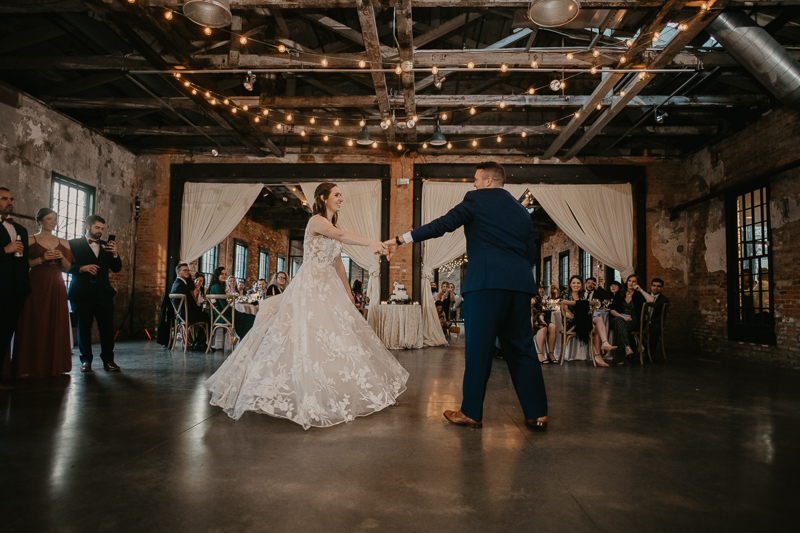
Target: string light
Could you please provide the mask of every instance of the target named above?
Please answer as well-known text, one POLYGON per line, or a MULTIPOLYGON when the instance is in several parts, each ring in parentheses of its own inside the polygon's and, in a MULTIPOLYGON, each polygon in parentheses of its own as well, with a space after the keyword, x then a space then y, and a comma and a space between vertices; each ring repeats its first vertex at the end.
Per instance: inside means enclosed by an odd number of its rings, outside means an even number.
POLYGON ((428 147, 428 146, 427 142, 424 142, 422 146, 423 149, 427 149, 428 147))
POLYGON ((216 105, 216 99, 212 99, 210 103, 213 105, 216 105))
POLYGON ((136 0, 128 0, 128 3, 132 4, 135 3, 136 0))
POLYGON ((364 127, 366 123, 363 119, 359 122, 359 126, 363 127, 363 125, 364 127))
POLYGON ((226 105, 230 104, 229 103, 229 99, 225 98, 227 99, 224 99, 223 103, 226 105))
POLYGON ((507 63, 506 65, 505 63, 501 65, 501 70, 502 72, 506 72, 508 69, 507 63))
POLYGON ((659 32, 655 32, 652 39, 653 42, 657 42, 658 41, 660 37, 660 33, 659 32))
POLYGON ((178 72, 177 72, 173 74, 175 78, 180 78, 181 76, 182 75, 178 72))
POLYGON ((347 144, 352 147, 353 145, 354 144, 352 139, 349 139, 347 144))
POLYGON ((173 18, 173 13, 171 10, 167 10, 166 12, 165 10, 164 16, 166 20, 172 20, 173 18))
POLYGON ((521 137, 525 138, 526 136, 527 138, 527 134, 524 130, 522 133, 521 131, 521 137))
POLYGON ((286 46, 282 44, 281 43, 278 47, 278 51, 281 53, 287 52, 286 51, 286 46))
POLYGON ((596 106, 597 111, 598 110, 601 110, 603 106, 602 107, 602 103, 598 103, 596 106))
POLYGON ((592 54, 594 58, 599 57, 600 53, 601 52, 597 49, 594 49, 592 54))
POLYGON ((360 60, 358 64, 359 67, 361 68, 365 68, 366 66, 366 62, 364 60, 360 60))
POLYGON ((438 67, 434 66, 431 69, 432 74, 436 75, 439 71, 438 67))
POLYGON ((597 73, 597 69, 596 66, 593 65, 590 70, 590 71, 592 74, 596 74, 597 73))
POLYGON ((205 27, 203 31, 204 31, 205 35, 210 36, 212 32, 211 28, 207 27, 205 27))
POLYGON ((326 134, 323 138, 323 140, 327 142, 329 140, 329 136, 327 135, 326 134))
POLYGON ((582 115, 581 114, 580 111, 576 111, 574 114, 575 117, 578 118, 582 115))
POLYGON ((458 268, 463 264, 467 263, 467 258, 462 257, 453 260, 443 265, 438 268, 440 275, 443 275, 444 277, 448 277, 458 268))
POLYGON ((535 94, 535 87, 531 86, 528 90, 528 94, 531 95, 535 94))
POLYGON ((628 59, 624 56, 621 56, 619 61, 620 61, 621 64, 624 64, 627 60, 628 59))
POLYGON ((563 79, 560 83, 560 89, 565 89, 566 85, 566 83, 563 79))
POLYGON ((496 142, 500 143, 501 141, 502 143, 502 138, 499 134, 496 139, 496 142))
POLYGON ((441 120, 447 120, 448 116, 446 112, 445 112, 441 114, 441 120))
POLYGON ((619 94, 622 97, 624 97, 626 93, 625 92, 624 90, 621 90, 619 94))
POLYGON ((568 53, 566 57, 567 57, 568 60, 572 60, 574 57, 575 56, 571 53, 568 53))
POLYGON ((282 123, 278 123, 276 127, 277 127, 278 130, 281 130, 282 128, 282 123))
POLYGON ((475 147, 477 147, 477 143, 478 144, 476 140, 473 140, 472 142, 472 146, 475 147))
POLYGON ((269 110, 264 108, 262 112, 264 116, 267 116, 269 114, 269 110))
POLYGON ((474 115, 476 113, 476 109, 475 107, 471 107, 469 112, 470 112, 471 115, 474 115))
POLYGON ((639 72, 639 77, 640 79, 644 79, 646 77, 646 73, 645 72, 641 72, 640 74, 639 72))
POLYGON ((310 124, 315 124, 316 120, 315 117, 311 117, 310 121, 309 119, 310 124))
POLYGON ((474 69, 475 65, 474 66, 474 62, 470 62, 467 64, 467 68, 470 69, 474 69))
POLYGON ((453 148, 452 147, 452 143, 450 142, 448 142, 446 146, 449 149, 453 148))
POLYGON ((397 150, 399 151, 403 149, 403 145, 399 143, 397 146, 397 150))
POLYGON ((372 146, 373 148, 377 148, 378 147, 378 143, 377 142, 373 142, 372 146))
POLYGON ((211 92, 206 91, 205 96, 207 98, 209 98, 211 96, 210 93, 211 92))
POLYGON ((709 7, 707 3, 702 3, 701 8, 704 12, 705 11, 709 10, 709 7))
POLYGON ((627 39, 625 43, 628 48, 632 47, 633 43, 634 42, 630 39, 627 39))
POLYGON ((337 118, 334 122, 335 127, 336 126, 339 126, 340 124, 339 118, 338 120, 337 118))
POLYGON ((327 59, 328 58, 323 58, 321 62, 321 63, 323 67, 327 67, 329 63, 327 59))
POLYGON ((241 45, 245 45, 247 42, 247 37, 243 36, 241 36, 239 40, 239 41, 241 45))
POLYGON ((195 95, 197 94, 197 90, 196 89, 192 89, 192 94, 195 95))
POLYGON ((306 131, 304 130, 300 132, 300 135, 303 137, 307 136, 306 135, 306 131))
POLYGON ((189 87, 191 85, 189 81, 186 81, 184 84, 184 86, 189 87))
POLYGON ((244 112, 249 110, 249 107, 246 103, 245 106, 244 104, 242 108, 244 112))
MULTIPOLYGON (((418 115, 414 115, 411 119, 414 123, 415 124, 419 123, 419 119, 418 115)), ((409 125, 412 127, 413 127, 413 125, 409 125)))
POLYGON ((238 109, 235 107, 234 106, 231 110, 231 112, 235 114, 236 112, 237 114, 238 109))
POLYGON ((506 103, 505 103, 504 99, 501 98, 501 101, 499 105, 501 109, 506 107, 506 103))
POLYGON ((532 61, 531 63, 531 67, 535 69, 538 68, 538 62, 536 61, 532 61))
POLYGON ((255 124, 256 123, 259 123, 260 121, 260 119, 257 115, 254 119, 255 124))
POLYGON ((291 114, 287 114, 286 116, 286 120, 290 122, 294 119, 293 118, 291 114))
POLYGON ((402 74, 402 69, 400 65, 397 65, 395 69, 395 73, 399 75, 402 74))
POLYGON ((680 31, 685 31, 688 29, 688 25, 684 23, 680 23, 682 24, 679 24, 678 29, 680 31))

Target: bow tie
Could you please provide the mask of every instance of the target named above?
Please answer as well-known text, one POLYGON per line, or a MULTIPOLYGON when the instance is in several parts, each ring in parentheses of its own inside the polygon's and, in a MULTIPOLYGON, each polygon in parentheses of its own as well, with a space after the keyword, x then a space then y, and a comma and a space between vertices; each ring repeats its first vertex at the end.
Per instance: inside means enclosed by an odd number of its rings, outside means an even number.
POLYGON ((92 244, 97 244, 101 243, 101 240, 97 239, 98 240, 92 239, 88 239, 88 243, 91 245, 92 244))
POLYGON ((9 217, 2 218, 2 222, 4 223, 6 222, 11 223, 15 222, 14 221, 13 217, 9 216, 9 217))

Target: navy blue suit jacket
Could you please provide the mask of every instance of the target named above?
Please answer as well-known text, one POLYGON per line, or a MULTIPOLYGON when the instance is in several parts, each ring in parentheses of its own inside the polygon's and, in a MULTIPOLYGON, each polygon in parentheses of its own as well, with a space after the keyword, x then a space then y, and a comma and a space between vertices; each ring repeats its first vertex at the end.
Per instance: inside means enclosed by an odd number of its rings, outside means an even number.
POLYGON ((468 192, 463 201, 443 216, 411 232, 413 241, 418 242, 441 236, 463 226, 467 243, 468 265, 462 287, 462 293, 486 289, 502 289, 535 294, 536 288, 532 273, 532 266, 536 258, 534 231, 529 213, 509 192, 501 188, 487 188, 468 192))
POLYGON ((69 288, 68 297, 69 301, 95 301, 107 298, 112 298, 116 293, 109 280, 109 270, 116 273, 121 271, 122 267, 121 257, 114 258, 112 254, 102 247, 107 244, 106 240, 100 242, 101 248, 98 256, 95 256, 85 237, 69 240, 71 251, 75 260, 70 270, 73 277, 69 288), (80 267, 92 264, 98 265, 99 269, 94 282, 91 281, 91 275, 87 272, 80 272, 80 267))

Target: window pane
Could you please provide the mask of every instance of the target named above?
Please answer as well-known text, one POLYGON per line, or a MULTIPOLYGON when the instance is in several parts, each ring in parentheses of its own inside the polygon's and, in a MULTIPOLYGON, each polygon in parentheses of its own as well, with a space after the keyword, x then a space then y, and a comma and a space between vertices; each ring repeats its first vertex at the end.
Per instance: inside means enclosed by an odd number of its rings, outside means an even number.
POLYGON ((753 205, 757 205, 756 206, 761 204, 761 189, 758 189, 754 191, 754 198, 753 205))
POLYGON ((744 205, 745 209, 749 209, 752 207, 751 194, 752 193, 748 193, 744 195, 744 205))

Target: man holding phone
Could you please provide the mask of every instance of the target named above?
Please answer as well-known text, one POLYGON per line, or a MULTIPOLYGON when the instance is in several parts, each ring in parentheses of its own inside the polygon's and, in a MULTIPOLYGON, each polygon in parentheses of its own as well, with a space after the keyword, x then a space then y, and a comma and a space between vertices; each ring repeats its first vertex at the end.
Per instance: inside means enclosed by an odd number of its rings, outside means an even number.
POLYGON ((68 241, 75 260, 69 272, 73 275, 68 294, 76 320, 82 372, 92 372, 91 364, 93 359, 91 337, 92 324, 96 318, 100 337, 103 366, 105 371, 119 371, 120 367, 114 361, 114 342, 113 299, 116 292, 109 282, 109 272, 120 272, 122 263, 118 253, 114 235, 110 235, 108 241, 103 241, 101 237, 105 228, 105 220, 97 215, 91 215, 85 220, 86 237, 68 241))

